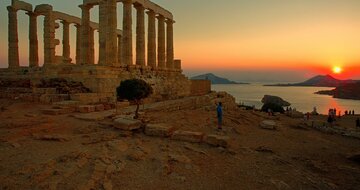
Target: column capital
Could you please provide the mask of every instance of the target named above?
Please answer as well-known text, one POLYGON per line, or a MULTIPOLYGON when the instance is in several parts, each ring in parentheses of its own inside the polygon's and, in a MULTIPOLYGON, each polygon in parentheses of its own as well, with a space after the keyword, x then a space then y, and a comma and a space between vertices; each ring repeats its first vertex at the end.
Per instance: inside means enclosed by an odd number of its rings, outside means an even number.
POLYGON ((16 12, 19 10, 17 9, 12 6, 7 6, 7 10, 10 12, 16 12))
POLYGON ((80 8, 83 10, 89 10, 94 7, 92 6, 94 5, 85 4, 81 4, 83 5, 79 5, 79 9, 80 8))
POLYGON ((145 9, 145 8, 142 4, 136 3, 134 5, 135 10, 136 8, 138 12, 139 11, 144 11, 145 9))
POLYGON ((37 13, 28 11, 29 12, 24 13, 26 14, 30 16, 30 17, 35 16, 36 17, 40 15, 38 14, 37 13))
POLYGON ((156 15, 155 11, 154 11, 150 9, 149 8, 146 12, 146 14, 148 14, 150 16, 156 16, 156 15))
POLYGON ((61 20, 60 22, 64 25, 70 25, 70 22, 69 22, 65 20, 61 20))
POLYGON ((165 22, 168 24, 174 24, 176 22, 174 20, 167 18, 165 22))
POLYGON ((166 22, 165 21, 165 17, 163 15, 159 14, 155 17, 160 21, 166 22))
POLYGON ((123 2, 122 0, 123 4, 132 4, 133 2, 133 0, 123 0, 123 2))

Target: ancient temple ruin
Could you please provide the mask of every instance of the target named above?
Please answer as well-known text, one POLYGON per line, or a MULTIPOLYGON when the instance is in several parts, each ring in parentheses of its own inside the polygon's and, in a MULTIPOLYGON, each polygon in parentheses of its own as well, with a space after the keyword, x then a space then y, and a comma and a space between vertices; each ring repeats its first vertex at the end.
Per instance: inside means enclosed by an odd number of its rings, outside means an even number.
MULTIPOLYGON (((79 5, 82 14, 80 18, 56 11, 51 5, 43 4, 35 6, 20 0, 12 0, 11 5, 7 7, 8 13, 8 69, 0 69, 0 79, 7 80, 29 80, 29 94, 39 93, 39 84, 46 79, 58 79, 80 83, 90 91, 85 94, 68 94, 68 99, 77 99, 81 97, 86 97, 94 102, 115 97, 115 90, 122 79, 137 78, 143 79, 153 86, 154 92, 152 99, 156 101, 164 99, 170 99, 188 96, 192 94, 191 89, 192 82, 182 75, 181 60, 174 60, 173 26, 175 22, 171 12, 148 0, 83 0, 83 4, 79 5), (19 61, 18 24, 17 11, 25 11, 29 18, 29 67, 20 66, 19 61), (70 35, 69 28, 72 24, 76 27, 76 60, 70 59, 70 35), (38 30, 37 21, 38 16, 44 16, 43 29, 44 50, 38 50, 38 30), (98 23, 90 21, 91 9, 99 5, 99 18, 98 23), (63 40, 55 39, 55 32, 61 23, 63 27, 63 40), (117 18, 117 3, 123 3, 123 17, 117 18), (44 64, 39 67, 39 51, 44 51, 44 64), (61 41, 63 49, 62 55, 57 55, 55 50, 61 41), (95 43, 98 43, 99 60, 95 62, 95 43), (94 42, 94 34, 97 30, 99 34, 99 42, 94 42), (122 19, 123 28, 119 29, 117 25, 118 19, 122 19), (134 21, 136 25, 136 35, 134 39, 132 27, 134 21), (136 51, 133 52, 133 40, 136 44, 136 51), (136 13, 136 19, 132 17, 134 9, 136 13), (145 12, 148 18, 145 20, 145 12)), ((14 87, 14 83, 8 83, 14 87)))

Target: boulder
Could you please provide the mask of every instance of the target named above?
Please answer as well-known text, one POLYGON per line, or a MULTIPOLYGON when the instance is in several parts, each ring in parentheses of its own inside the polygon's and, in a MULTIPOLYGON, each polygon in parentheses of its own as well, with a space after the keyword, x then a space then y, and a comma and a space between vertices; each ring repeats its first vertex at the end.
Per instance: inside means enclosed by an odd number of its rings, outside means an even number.
POLYGON ((182 131, 175 131, 172 136, 171 139, 182 141, 190 142, 199 143, 203 140, 204 134, 205 133, 200 132, 182 131))
POLYGON ((93 105, 80 105, 82 106, 78 106, 78 111, 81 113, 88 113, 96 111, 95 110, 95 106, 93 105))
POLYGON ((114 120, 114 127, 122 130, 126 130, 128 131, 135 130, 141 128, 142 124, 143 123, 139 120, 128 118, 118 118, 114 120))
POLYGON ((149 124, 145 126, 145 131, 144 131, 146 135, 151 136, 167 137, 171 136, 174 131, 174 127, 162 124, 149 124))
POLYGON ((213 146, 218 146, 223 147, 225 148, 229 146, 230 137, 226 136, 212 135, 207 135, 204 140, 205 142, 206 143, 213 146))
POLYGON ((260 127, 264 129, 275 130, 277 129, 277 125, 275 121, 271 120, 265 120, 260 123, 260 127))
POLYGON ((286 106, 290 106, 291 104, 288 102, 277 96, 266 95, 262 98, 261 102, 265 104, 273 104, 284 107, 286 106))

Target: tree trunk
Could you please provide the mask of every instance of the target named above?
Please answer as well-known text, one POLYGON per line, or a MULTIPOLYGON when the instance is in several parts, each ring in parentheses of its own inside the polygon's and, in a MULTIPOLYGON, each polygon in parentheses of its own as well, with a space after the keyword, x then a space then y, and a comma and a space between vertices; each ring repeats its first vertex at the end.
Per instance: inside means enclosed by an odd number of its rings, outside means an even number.
POLYGON ((138 116, 139 107, 139 103, 137 100, 136 105, 137 105, 135 113, 134 119, 136 119, 140 116, 138 116))

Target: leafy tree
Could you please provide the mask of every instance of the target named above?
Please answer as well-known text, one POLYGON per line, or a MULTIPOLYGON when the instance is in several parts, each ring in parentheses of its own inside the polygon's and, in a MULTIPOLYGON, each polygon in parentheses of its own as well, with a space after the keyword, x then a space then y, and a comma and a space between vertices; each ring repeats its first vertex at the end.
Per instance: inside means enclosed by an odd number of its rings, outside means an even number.
POLYGON ((143 80, 139 79, 129 79, 121 82, 119 87, 117 87, 117 95, 118 99, 125 99, 137 105, 135 113, 135 119, 138 118, 138 114, 139 106, 140 105, 142 101, 141 100, 148 97, 148 96, 152 94, 153 91, 151 86, 143 80))

